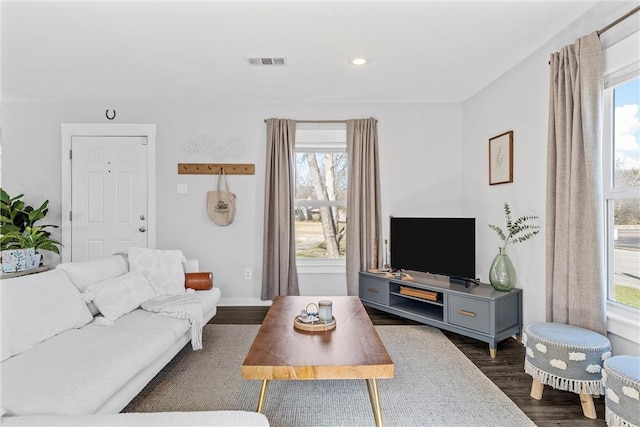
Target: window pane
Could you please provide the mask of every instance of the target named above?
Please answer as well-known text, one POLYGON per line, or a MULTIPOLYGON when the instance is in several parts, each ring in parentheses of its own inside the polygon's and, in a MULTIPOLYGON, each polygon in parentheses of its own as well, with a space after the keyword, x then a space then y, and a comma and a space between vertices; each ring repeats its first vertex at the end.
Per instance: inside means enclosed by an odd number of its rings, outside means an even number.
POLYGON ((610 299, 619 303, 640 308, 640 199, 621 199, 612 201, 614 208, 613 253, 613 287, 610 291, 610 299))
POLYGON ((346 207, 333 207, 323 206, 323 207, 312 209, 308 209, 301 207, 296 208, 295 234, 296 238, 296 256, 299 258, 312 258, 337 259, 345 257, 346 237, 346 207), (304 211, 308 216, 302 215, 304 211))
POLYGON ((614 188, 637 188, 640 184, 639 178, 640 174, 640 146, 639 142, 640 122, 639 110, 640 98, 640 77, 614 88, 614 137, 613 141, 614 161, 614 188))
POLYGON ((346 200, 347 180, 347 156, 345 152, 331 153, 318 153, 296 152, 295 200, 346 200))

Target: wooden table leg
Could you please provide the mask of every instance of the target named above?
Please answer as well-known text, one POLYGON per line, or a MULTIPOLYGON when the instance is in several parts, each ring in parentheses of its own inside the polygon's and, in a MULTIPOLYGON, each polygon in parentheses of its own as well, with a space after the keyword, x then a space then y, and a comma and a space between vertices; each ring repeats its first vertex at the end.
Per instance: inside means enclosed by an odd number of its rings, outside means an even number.
POLYGON ((259 400, 257 408, 257 412, 261 414, 262 410, 266 393, 268 382, 270 380, 264 379, 261 388, 259 396, 259 400))
POLYGON ((374 417, 376 427, 382 427, 382 419, 381 410, 377 385, 376 379, 374 378, 370 380, 367 378, 366 382, 369 395, 374 417))

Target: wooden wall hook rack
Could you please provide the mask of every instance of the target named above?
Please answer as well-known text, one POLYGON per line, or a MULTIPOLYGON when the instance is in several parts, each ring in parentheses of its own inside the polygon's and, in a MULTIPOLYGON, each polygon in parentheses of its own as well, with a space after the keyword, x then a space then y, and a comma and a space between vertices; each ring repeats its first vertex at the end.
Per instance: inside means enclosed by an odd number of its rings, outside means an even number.
POLYGON ((234 164, 212 163, 178 163, 178 174, 219 174, 222 168, 226 175, 255 175, 255 164, 234 164))

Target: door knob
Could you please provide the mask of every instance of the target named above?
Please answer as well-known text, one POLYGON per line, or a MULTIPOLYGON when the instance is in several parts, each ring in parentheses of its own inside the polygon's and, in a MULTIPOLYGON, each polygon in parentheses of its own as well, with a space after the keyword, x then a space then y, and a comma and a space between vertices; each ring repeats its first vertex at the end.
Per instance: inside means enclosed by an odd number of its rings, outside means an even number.
POLYGON ((145 226, 141 226, 139 229, 140 232, 144 232, 146 231, 146 227, 145 226))
POLYGON ((146 218, 144 214, 141 214, 139 218, 141 219, 139 220, 145 220, 146 218))

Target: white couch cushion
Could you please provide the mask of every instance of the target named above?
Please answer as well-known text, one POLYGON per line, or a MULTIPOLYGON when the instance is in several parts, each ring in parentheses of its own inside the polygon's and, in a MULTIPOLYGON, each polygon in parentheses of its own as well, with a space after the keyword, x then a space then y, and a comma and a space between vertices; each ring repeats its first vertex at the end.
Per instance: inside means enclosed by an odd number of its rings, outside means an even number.
POLYGON ((139 307, 141 303, 154 297, 155 293, 144 274, 139 271, 134 271, 118 277, 113 278, 97 283, 88 286, 84 294, 85 300, 94 303, 102 315, 107 319, 114 320, 130 312, 139 307))
POLYGON ((70 329, 79 328, 91 321, 93 317, 78 291, 65 273, 59 270, 53 270, 45 272, 2 280, 1 296, 2 348, 2 360, 21 353, 41 342, 70 329))
POLYGON ((188 320, 184 319, 178 319, 166 316, 160 316, 155 313, 145 311, 141 309, 137 309, 117 319, 110 325, 106 326, 99 321, 99 316, 95 321, 88 324, 82 329, 93 329, 102 330, 106 328, 114 330, 133 330, 152 329, 157 328, 169 330, 171 331, 175 339, 188 332, 190 328, 188 320))
POLYGON ((7 360, 2 365, 2 405, 8 415, 49 414, 89 414, 94 412, 104 403, 140 372, 159 358, 174 345, 176 339, 173 331, 162 328, 144 328, 128 329, 108 327, 92 328, 87 326, 80 329, 68 331, 39 344, 28 351, 7 360))
MULTIPOLYGON (((106 328, 118 330, 154 328, 161 328, 173 331, 176 339, 189 331, 190 327, 188 321, 184 319, 178 319, 166 316, 160 316, 155 313, 138 309, 119 318, 106 328)), ((208 322, 216 313, 216 306, 220 298, 220 289, 214 288, 204 291, 195 291, 190 295, 195 297, 203 307, 203 321, 208 322)), ((91 322, 82 329, 90 328, 103 329, 106 327, 97 322, 91 322)))
POLYGON ((140 271, 144 273, 158 296, 167 296, 185 294, 185 289, 184 285, 185 279, 182 263, 185 258, 180 250, 165 250, 134 247, 130 247, 128 253, 128 257, 130 265, 130 271, 140 271))

